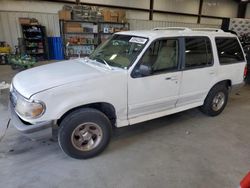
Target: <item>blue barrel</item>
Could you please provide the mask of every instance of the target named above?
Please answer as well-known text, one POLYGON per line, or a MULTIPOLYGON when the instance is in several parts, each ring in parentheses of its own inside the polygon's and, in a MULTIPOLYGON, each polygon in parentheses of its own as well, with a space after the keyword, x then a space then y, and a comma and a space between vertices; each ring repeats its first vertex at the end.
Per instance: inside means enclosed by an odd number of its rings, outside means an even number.
POLYGON ((49 54, 49 59, 52 60, 64 60, 63 47, 63 42, 61 37, 48 37, 49 54))

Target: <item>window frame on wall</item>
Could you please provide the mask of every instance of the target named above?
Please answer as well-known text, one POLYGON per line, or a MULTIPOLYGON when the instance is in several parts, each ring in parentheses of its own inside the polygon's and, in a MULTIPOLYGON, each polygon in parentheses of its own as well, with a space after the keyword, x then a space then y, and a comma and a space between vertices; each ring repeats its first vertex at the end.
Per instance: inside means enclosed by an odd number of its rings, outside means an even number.
POLYGON ((137 75, 137 71, 142 63, 143 62, 141 62, 145 55, 152 46, 152 45, 156 45, 154 44, 159 41, 162 41, 167 40, 165 41, 172 40, 176 40, 177 47, 176 45, 177 54, 176 52, 177 58, 177 64, 176 68, 171 70, 172 69, 166 69, 164 72, 163 70, 158 72, 153 73, 153 71, 151 75, 148 75, 151 76, 155 76, 161 74, 166 74, 168 73, 181 71, 182 53, 183 50, 182 49, 183 47, 180 40, 180 37, 161 37, 163 38, 159 38, 152 41, 147 48, 143 53, 143 54, 136 64, 136 65, 131 73, 131 77, 133 78, 137 78, 148 77, 148 76, 143 76, 137 75))
POLYGON ((244 51, 243 50, 240 44, 238 39, 235 37, 215 37, 215 43, 217 51, 218 56, 219 64, 223 66, 224 65, 228 65, 232 64, 241 63, 245 61, 244 51), (241 50, 238 52, 240 52, 242 57, 241 58, 243 59, 239 60, 235 61, 237 62, 231 62, 225 63, 221 61, 221 51, 219 50, 217 40, 222 40, 220 39, 229 40, 235 40, 235 44, 236 42, 239 50, 241 50))
POLYGON ((183 36, 182 38, 181 36, 182 50, 182 64, 181 66, 183 71, 188 70, 211 67, 214 65, 214 57, 213 48, 211 40, 208 36, 183 36), (208 59, 207 62, 205 65, 199 65, 191 67, 186 67, 186 39, 197 39, 195 38, 204 39, 205 41, 206 47, 206 60, 207 58, 209 54, 208 52, 212 53, 211 54, 211 63, 208 62, 208 59), (210 49, 207 48, 210 47, 210 49))

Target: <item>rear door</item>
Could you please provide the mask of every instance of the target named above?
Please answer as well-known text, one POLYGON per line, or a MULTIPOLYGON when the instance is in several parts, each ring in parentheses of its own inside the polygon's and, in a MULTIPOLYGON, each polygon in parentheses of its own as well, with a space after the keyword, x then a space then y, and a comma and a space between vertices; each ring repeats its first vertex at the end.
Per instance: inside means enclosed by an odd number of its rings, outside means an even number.
POLYGON ((208 91, 216 78, 216 69, 213 65, 213 52, 210 39, 207 37, 184 37, 182 39, 184 48, 183 49, 183 54, 184 54, 182 67, 183 71, 183 75, 181 84, 180 89, 180 94, 179 99, 177 103, 177 107, 183 106, 191 104, 200 103, 204 100, 208 91))

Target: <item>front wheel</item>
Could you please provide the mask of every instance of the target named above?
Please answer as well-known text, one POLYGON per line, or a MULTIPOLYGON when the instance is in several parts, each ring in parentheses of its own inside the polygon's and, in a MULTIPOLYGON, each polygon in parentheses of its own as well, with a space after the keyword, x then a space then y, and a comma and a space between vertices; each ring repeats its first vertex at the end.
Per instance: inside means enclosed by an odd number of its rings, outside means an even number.
POLYGON ((228 90, 226 86, 222 84, 221 84, 213 87, 208 94, 202 107, 201 106, 201 111, 210 116, 216 116, 220 114, 224 109, 227 103, 228 99, 228 90))
POLYGON ((101 153, 107 146, 110 140, 111 134, 111 124, 109 120, 103 113, 99 111, 94 109, 87 108, 85 109, 81 109, 74 111, 65 117, 61 122, 58 137, 59 144, 62 150, 68 155, 74 158, 81 159, 85 159, 93 157, 101 153))

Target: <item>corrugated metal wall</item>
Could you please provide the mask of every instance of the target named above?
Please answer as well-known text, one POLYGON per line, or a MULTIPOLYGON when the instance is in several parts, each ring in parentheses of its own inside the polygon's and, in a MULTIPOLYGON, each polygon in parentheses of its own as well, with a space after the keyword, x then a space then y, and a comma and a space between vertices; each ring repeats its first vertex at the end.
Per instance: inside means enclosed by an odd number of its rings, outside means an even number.
POLYGON ((169 11, 185 13, 198 14, 199 10, 199 0, 155 0, 154 3, 154 8, 157 10, 169 11))
POLYGON ((202 14, 205 15, 219 16, 223 17, 227 17, 232 18, 237 17, 238 4, 236 1, 228 0, 204 0, 203 5, 202 14))
POLYGON ((7 42, 13 47, 18 44, 18 38, 22 37, 21 28, 19 22, 19 17, 25 17, 34 18, 38 19, 39 22, 46 27, 48 36, 59 36, 60 34, 58 18, 58 14, 39 13, 19 12, 6 12, 0 11, 0 39, 1 41, 5 41, 7 42))
MULTIPOLYGON (((1 12, 0 10, 0 41, 5 41, 8 43, 13 47, 18 44, 18 38, 23 36, 22 35, 21 30, 20 31, 19 17, 23 17, 36 18, 42 25, 46 26, 48 36, 60 36, 59 21, 58 16, 57 14, 39 13, 17 12, 1 12)), ((219 27, 219 25, 214 25, 200 24, 179 22, 167 21, 155 21, 141 20, 129 19, 130 24, 130 28, 131 30, 146 29, 151 29, 157 27, 173 27, 178 26, 194 28, 195 27, 219 27)))

